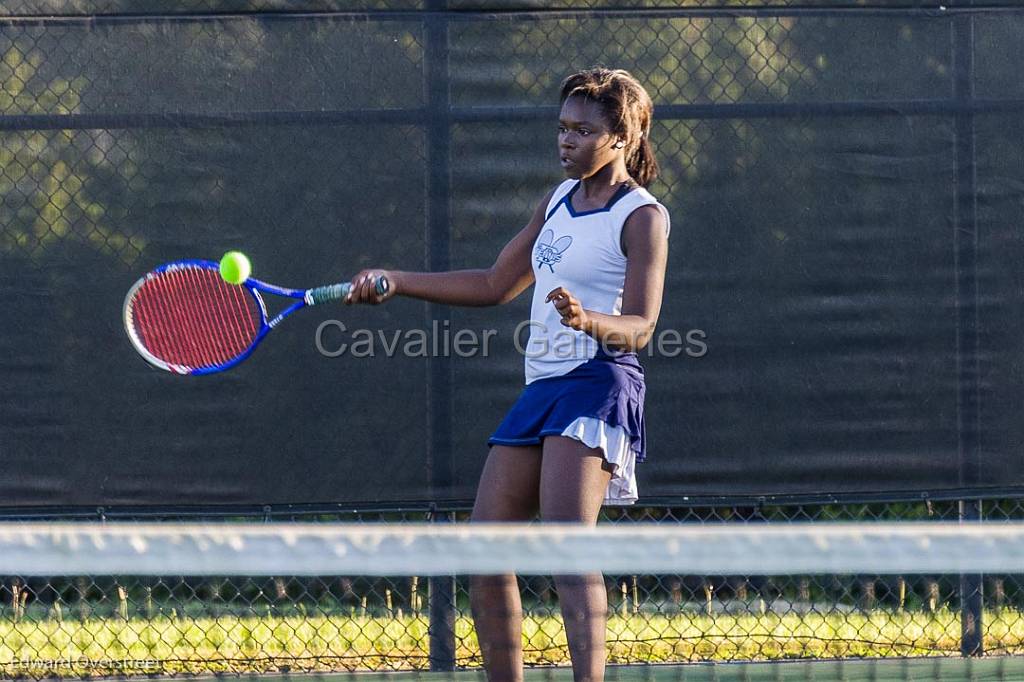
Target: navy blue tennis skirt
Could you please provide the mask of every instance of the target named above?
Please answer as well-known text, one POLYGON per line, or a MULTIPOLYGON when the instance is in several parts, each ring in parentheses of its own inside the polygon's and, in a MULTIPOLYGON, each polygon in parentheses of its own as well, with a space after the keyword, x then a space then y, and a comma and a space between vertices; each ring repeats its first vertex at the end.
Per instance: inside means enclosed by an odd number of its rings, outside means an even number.
POLYGON ((613 427, 622 426, 630 438, 630 445, 636 456, 636 461, 644 461, 646 449, 644 410, 645 389, 644 372, 635 353, 609 355, 599 351, 597 356, 564 375, 537 380, 527 385, 500 425, 488 441, 488 445, 522 446, 540 444, 544 436, 561 435, 567 427, 580 417, 590 417, 598 419, 613 427))

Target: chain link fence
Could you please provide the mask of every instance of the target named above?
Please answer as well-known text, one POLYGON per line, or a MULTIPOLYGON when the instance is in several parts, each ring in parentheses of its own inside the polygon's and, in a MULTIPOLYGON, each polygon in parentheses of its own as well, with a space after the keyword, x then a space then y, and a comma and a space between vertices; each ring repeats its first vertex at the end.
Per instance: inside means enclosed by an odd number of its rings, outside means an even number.
MULTIPOLYGON (((141 485, 109 460, 157 450, 165 435, 187 443, 194 433, 164 418, 173 409, 110 349, 128 350, 123 333, 112 321, 130 283, 150 266, 182 257, 216 256, 244 242, 255 262, 277 263, 274 278, 289 283, 370 266, 436 270, 488 264, 550 188, 557 82, 575 68, 600 62, 627 65, 653 94, 661 175, 652 190, 679 220, 672 236, 663 329, 714 331, 716 351, 694 364, 651 357, 651 442, 672 443, 677 415, 713 427, 689 430, 687 468, 659 468, 669 457, 652 456, 650 494, 662 496, 698 478, 724 495, 744 495, 754 480, 783 491, 811 465, 821 489, 889 490, 992 489, 1012 479, 1021 426, 1010 408, 1017 382, 1015 309, 978 308, 978 263, 985 257, 987 291, 1015 292, 1019 88, 1014 63, 999 60, 1021 22, 1016 11, 947 15, 925 8, 786 11, 781 5, 748 12, 595 2, 575 4, 576 12, 540 11, 491 16, 477 3, 430 3, 393 12, 283 12, 192 13, 180 14, 83 17, 90 4, 67 6, 65 15, 39 18, 13 5, 0 25, 0 251, 15 324, 0 346, 16 360, 10 390, 40 429, 5 432, 33 485, 3 491, 12 504, 50 505, 47 483, 63 462, 40 454, 78 448, 84 462, 73 505, 102 494, 87 471, 98 466, 123 484, 129 504, 183 502, 141 485), (980 444, 957 425, 978 422, 978 379, 956 373, 982 355, 1010 368, 989 374, 989 466, 978 467, 980 444), (837 474, 849 452, 869 453, 878 472, 863 478, 837 474), (985 68, 975 68, 956 46, 976 33, 986 37, 972 54, 985 68), (695 401, 676 385, 716 386, 715 400, 695 401), (867 342, 886 345, 885 355, 835 354, 867 342), (744 461, 753 475, 723 475, 720 460, 744 461), (980 223, 992 227, 981 240, 957 239, 980 223), (119 432, 120 417, 131 409, 139 427, 119 432), (753 456, 751 443, 796 457, 753 456), (53 370, 41 394, 38 368, 53 370), (963 227, 938 234, 951 219, 963 227)), ((346 365, 350 386, 364 386, 383 405, 390 394, 417 396, 417 406, 352 430, 349 452, 371 476, 379 452, 420 453, 421 468, 397 466, 367 485, 369 499, 468 499, 475 481, 478 447, 508 406, 512 384, 494 377, 521 378, 522 359, 508 343, 483 363, 454 363, 449 357, 346 365)), ((522 300, 498 312, 427 307, 426 315, 398 300, 365 326, 378 329, 412 319, 436 326, 510 328, 509 315, 528 315, 522 300)), ((310 351, 286 376, 283 360, 296 343, 261 347, 262 379, 291 392, 289 403, 302 406, 318 390, 321 404, 347 397, 334 385, 304 387, 290 377, 324 375, 323 358, 310 351)), ((271 466, 291 445, 257 409, 225 415, 238 427, 227 451, 249 453, 221 471, 245 471, 254 458, 271 466)), ((333 461, 337 432, 324 418, 304 448, 333 461)), ((258 502, 280 503, 281 485, 259 488, 255 477, 244 482, 258 502)), ((203 466, 181 448, 159 476, 203 466)), ((325 484, 288 499, 330 500, 338 492, 325 484)))
MULTIPOLYGON (((405 576, 390 578, 269 576, 265 578, 164 576, 159 578, 99 577, 25 578, 4 575, 0 589, 0 668, 5 676, 97 676, 109 674, 396 670, 480 666, 481 660, 471 620, 466 579, 405 576), (453 660, 440 662, 433 639, 450 640, 453 660), (443 594, 447 583, 455 587, 452 600, 443 594)), ((978 576, 975 584, 961 576, 835 575, 757 577, 757 556, 751 556, 750 576, 641 575, 604 576, 609 602, 608 647, 610 663, 635 663, 962 655, 961 629, 971 597, 981 598, 981 636, 986 654, 1024 653, 1024 591, 1020 576, 978 576)), ((962 504, 954 501, 764 506, 606 508, 603 523, 786 523, 889 520, 946 521, 962 518, 962 504)), ((554 582, 548 577, 520 578, 524 610, 524 654, 528 665, 565 664, 568 656, 554 582)), ((421 509, 362 513, 268 514, 263 521, 413 523, 467 521, 467 510, 421 509)), ((1024 518, 1024 502, 1014 499, 982 501, 984 521, 995 523, 1024 518)), ((117 516, 107 517, 109 522, 201 520, 195 516, 117 516)))
MULTIPOLYGON (((560 2, 558 9, 615 10, 474 23, 457 12, 482 7, 472 1, 318 3, 315 11, 396 10, 390 15, 315 17, 315 31, 287 31, 288 22, 314 21, 284 2, 167 2, 169 17, 87 18, 90 14, 134 12, 136 3, 25 1, 7 4, 0 28, 0 252, 4 266, 39 273, 39 287, 71 292, 84 285, 61 275, 61 266, 84 258, 110 291, 149 254, 176 252, 182 244, 227 245, 247 223, 313 224, 327 216, 352 215, 365 224, 427 224, 409 240, 385 234, 366 247, 388 262, 423 262, 430 268, 477 265, 500 246, 497 228, 530 213, 549 179, 533 172, 539 159, 504 132, 510 120, 521 124, 526 138, 550 136, 553 91, 571 68, 601 62, 628 64, 650 90, 658 108, 655 139, 664 171, 654 192, 712 235, 724 222, 744 227, 751 244, 793 245, 854 204, 913 227, 929 218, 926 207, 948 204, 951 182, 921 188, 918 203, 885 192, 865 198, 857 181, 830 187, 827 203, 816 196, 814 146, 834 135, 873 150, 888 145, 908 151, 892 181, 934 162, 931 146, 965 110, 990 108, 980 132, 1015 143, 993 146, 988 168, 1012 168, 1021 102, 966 104, 947 88, 954 62, 948 24, 926 21, 895 30, 888 16, 867 12, 844 23, 844 41, 874 43, 871 50, 841 50, 832 45, 837 15, 816 9, 792 15, 778 9, 819 3, 779 2, 771 12, 669 16, 676 2, 560 2), (398 200, 334 181, 349 176, 335 157, 339 149, 359 159, 364 174, 400 186, 426 181, 425 196, 398 200), (523 170, 524 183, 500 188, 508 170, 523 170), (374 140, 397 140, 386 155, 374 140), (211 238, 198 222, 217 222, 211 238), (453 10, 419 18, 419 10, 453 10), (882 85, 871 76, 892 72, 882 85)), ((31 578, 3 575, 0 579, 0 675, 29 676, 275 671, 396 670, 480 665, 464 579, 330 577, 31 578)), ((758 576, 753 556, 750 576, 608 576, 610 661, 641 662, 1023 653, 1021 576, 758 576), (980 621, 980 643, 965 643, 962 625, 980 621)), ((1019 498, 980 502, 932 501, 699 507, 681 503, 605 511, 607 523, 772 523, 882 520, 1024 519, 1019 498)), ((553 582, 533 576, 521 582, 527 619, 524 654, 531 666, 568 661, 553 582)), ((410 429, 406 453, 428 438, 433 454, 479 447, 454 434, 444 404, 467 416, 488 402, 462 391, 440 365, 431 370, 430 433, 410 429)), ((424 522, 466 520, 466 509, 410 508, 402 510, 265 516, 266 520, 424 522)), ((72 333, 30 334, 28 321, 10 331, 18 347, 83 348, 83 359, 62 365, 65 375, 92 370, 92 343, 72 333)), ((880 278, 909 267, 900 253, 932 253, 910 236, 878 232, 892 249, 863 266, 880 278)), ((1016 96, 1019 72, 992 67, 976 84, 978 97, 1016 96)), ((979 19, 993 55, 1012 42, 1015 22, 995 15, 979 19)), ((313 241, 303 254, 327 270, 329 246, 368 241, 363 234, 313 241)), ((765 271, 772 283, 794 264, 779 257, 731 263, 741 272, 765 271)), ((52 317, 62 321, 93 305, 89 296, 63 308, 57 296, 52 317)), ((458 472, 437 457, 432 485, 446 490, 458 472)), ((764 8, 763 1, 681 3, 692 8, 764 8)), ((935 339, 954 332, 917 323, 908 309, 908 327, 935 339)), ((744 326, 764 301, 753 298, 734 317, 744 326)), ((89 408, 89 393, 67 388, 66 403, 89 408)), ((983 219, 1003 197, 996 186, 980 208, 983 219)), ((178 518, 109 513, 110 522, 178 518)), ((47 442, 27 462, 71 447, 47 442)), ((708 307, 728 308, 708 286, 708 307)), ((551 8, 524 0, 509 9, 551 8)), ((956 406, 938 409, 947 425, 956 406)), ((96 435, 103 449, 117 438, 96 435)), ((737 429, 737 441, 759 441, 737 429)))

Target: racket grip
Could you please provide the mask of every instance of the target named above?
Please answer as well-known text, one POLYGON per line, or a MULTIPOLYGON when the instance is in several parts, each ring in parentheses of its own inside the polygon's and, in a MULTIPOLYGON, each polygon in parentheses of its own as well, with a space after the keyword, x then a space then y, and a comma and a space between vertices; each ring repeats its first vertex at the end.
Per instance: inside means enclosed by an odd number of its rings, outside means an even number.
MULTIPOLYGON (((319 287, 309 290, 306 295, 307 304, 312 305, 316 305, 328 302, 340 300, 346 297, 349 293, 351 289, 351 284, 347 282, 343 283, 319 287)), ((376 277, 375 289, 378 294, 382 296, 386 295, 390 288, 390 284, 385 276, 376 277)))

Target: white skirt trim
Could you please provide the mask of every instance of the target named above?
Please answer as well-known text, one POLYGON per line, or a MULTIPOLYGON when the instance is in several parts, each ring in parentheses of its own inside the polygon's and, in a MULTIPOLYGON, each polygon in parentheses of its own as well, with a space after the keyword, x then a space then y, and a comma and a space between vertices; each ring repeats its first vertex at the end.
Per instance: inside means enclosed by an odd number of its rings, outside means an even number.
POLYGON ((566 427, 561 435, 581 442, 591 448, 599 448, 603 451, 606 461, 613 465, 612 478, 607 487, 604 501, 604 505, 627 505, 635 503, 638 499, 638 493, 635 474, 635 453, 631 447, 629 435, 622 426, 612 427, 602 420, 591 417, 579 417, 566 427))

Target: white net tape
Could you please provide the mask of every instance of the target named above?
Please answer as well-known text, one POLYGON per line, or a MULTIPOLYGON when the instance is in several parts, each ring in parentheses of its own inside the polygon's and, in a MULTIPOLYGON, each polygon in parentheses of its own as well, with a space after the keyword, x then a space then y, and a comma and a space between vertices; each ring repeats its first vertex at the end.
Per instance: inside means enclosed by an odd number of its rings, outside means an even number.
POLYGON ((317 575, 447 575, 516 573, 537 575, 596 572, 617 573, 727 575, 1024 573, 1024 524, 903 523, 771 525, 754 524, 705 526, 654 524, 605 525, 594 528, 548 524, 537 525, 227 524, 174 524, 0 523, 0 574, 29 576, 88 575, 317 575))

